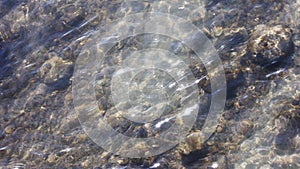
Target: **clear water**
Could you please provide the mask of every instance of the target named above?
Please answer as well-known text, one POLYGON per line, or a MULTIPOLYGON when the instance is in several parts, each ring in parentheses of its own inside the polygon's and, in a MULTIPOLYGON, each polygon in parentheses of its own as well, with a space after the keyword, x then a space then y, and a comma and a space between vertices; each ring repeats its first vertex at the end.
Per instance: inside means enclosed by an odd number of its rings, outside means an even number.
MULTIPOLYGON (((0 138, 0 168, 153 168, 300 168, 299 101, 299 37, 299 0, 284 1, 226 0, 158 1, 154 0, 144 1, 54 1, 48 0, 30 1, 10 1, 2 0, 0 4, 0 138), (204 121, 207 117, 212 94, 209 77, 201 64, 196 65, 195 54, 176 39, 159 35, 141 35, 126 39, 113 47, 104 63, 113 67, 123 60, 135 50, 146 48, 165 48, 169 45, 168 51, 187 56, 186 62, 191 61, 186 77, 193 78, 199 90, 200 107, 196 121, 185 140, 167 152, 150 158, 130 159, 111 154, 100 147, 85 133, 77 117, 77 113, 74 108, 72 88, 74 67, 76 60, 85 46, 95 35, 104 36, 106 26, 112 21, 137 12, 158 12, 171 14, 189 20, 209 38, 221 58, 227 81, 227 96, 225 108, 220 114, 224 118, 214 121, 221 127, 205 142, 201 141, 204 121), (277 46, 270 48, 262 43, 255 43, 262 41, 271 46, 281 41, 277 46)), ((102 97, 112 90, 108 87, 113 69, 101 69, 106 66, 100 65, 95 84, 96 98, 101 109, 100 116, 105 115, 105 110, 111 109, 112 115, 104 117, 116 130, 128 136, 141 138, 156 135, 166 130, 174 123, 172 111, 178 110, 176 100, 170 100, 170 105, 166 104, 161 108, 159 103, 169 96, 158 89, 160 82, 155 82, 155 78, 146 79, 146 75, 157 76, 172 81, 168 74, 162 74, 158 71, 139 73, 129 86, 132 87, 131 102, 136 96, 143 95, 143 99, 133 103, 145 103, 139 108, 144 109, 150 123, 146 125, 138 124, 129 113, 127 118, 115 118, 121 114, 114 114, 114 106, 110 104, 111 98, 102 97), (134 82, 144 82, 143 94, 135 93, 134 82), (155 109, 163 110, 164 118, 156 121, 151 119, 155 113, 155 109), (155 102, 154 107, 146 102, 155 102)), ((168 58, 161 57, 157 59, 161 67, 176 67, 184 63, 168 63, 168 58)), ((106 44, 114 41, 118 37, 110 36, 97 43, 106 44)), ((180 98, 196 91, 187 89, 186 93, 174 94, 180 98)), ((127 30, 125 23, 118 27, 110 27, 110 29, 127 30)), ((147 58, 138 62, 148 62, 147 58)), ((175 83, 176 90, 181 86, 175 83)), ((116 99, 123 91, 115 95, 116 99)), ((91 112, 94 107, 87 107, 91 112)), ((159 25, 153 27, 159 29, 159 25)), ((174 92, 172 87, 169 91, 174 92)), ((170 73, 180 73, 176 71, 170 73)))

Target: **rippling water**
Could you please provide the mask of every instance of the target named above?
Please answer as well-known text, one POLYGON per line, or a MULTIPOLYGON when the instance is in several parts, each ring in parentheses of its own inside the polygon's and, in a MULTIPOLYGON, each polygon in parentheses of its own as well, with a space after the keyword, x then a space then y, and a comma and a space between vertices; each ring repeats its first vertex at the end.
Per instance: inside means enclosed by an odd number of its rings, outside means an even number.
MULTIPOLYGON (((222 0, 160 1, 156 0, 138 1, 87 1, 19 0, 13 1, 1 0, 0 5, 0 145, 0 168, 149 168, 293 168, 300 168, 300 154, 299 73, 299 49, 300 45, 299 22, 299 0, 292 0, 288 2, 281 0, 222 0), (218 114, 222 117, 216 120, 217 128, 208 140, 203 141, 202 125, 207 115, 212 94, 209 77, 203 65, 190 63, 189 68, 199 89, 200 107, 196 122, 183 142, 163 154, 148 158, 130 159, 111 154, 100 147, 87 136, 79 122, 73 103, 72 87, 75 62, 86 44, 99 32, 105 33, 104 27, 114 20, 139 12, 158 12, 171 14, 189 20, 207 36, 216 49, 222 61, 227 83, 227 96, 224 110, 218 114)), ((106 64, 115 64, 126 57, 132 51, 149 47, 163 47, 170 45, 169 51, 194 58, 194 54, 176 39, 155 35, 139 35, 124 40, 113 47, 105 61, 106 64)), ((177 102, 175 101, 165 110, 166 118, 154 122, 150 125, 135 124, 118 118, 120 114, 112 114, 105 119, 118 131, 128 136, 141 137, 153 136, 166 129, 174 122, 169 111, 176 110, 177 102)), ((114 71, 107 69, 99 72, 95 85, 98 104, 104 112, 114 112, 114 108, 101 92, 109 92, 107 85, 111 82, 105 78, 114 71)), ((102 40, 99 44, 106 44, 116 38, 112 36, 102 40)), ((135 82, 145 78, 147 72, 136 77, 135 82)), ((157 97, 161 99, 165 97, 160 93, 150 93, 157 97)), ((150 84, 156 84, 155 79, 148 78, 150 84)), ((145 104, 143 108, 148 111, 149 105, 145 104)), ((134 92, 131 99, 140 94, 134 92)), ((122 26, 111 29, 122 30, 122 26)), ((167 61, 162 64, 168 65, 167 61)), ((152 73, 163 76, 156 72, 152 73)))

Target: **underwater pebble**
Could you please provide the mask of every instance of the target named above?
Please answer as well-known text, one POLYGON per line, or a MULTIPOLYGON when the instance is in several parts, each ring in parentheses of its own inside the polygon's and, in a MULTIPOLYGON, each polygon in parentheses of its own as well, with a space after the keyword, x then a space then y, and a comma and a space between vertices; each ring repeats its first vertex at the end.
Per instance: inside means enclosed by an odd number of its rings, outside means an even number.
POLYGON ((55 162, 56 159, 57 161, 57 157, 55 153, 54 155, 53 153, 49 155, 47 159, 47 162, 51 163, 55 162))
POLYGON ((223 128, 222 126, 217 126, 216 132, 217 131, 218 133, 222 132, 223 128))
POLYGON ((15 125, 11 124, 12 125, 8 125, 4 130, 6 134, 10 134, 14 132, 15 128, 15 125))

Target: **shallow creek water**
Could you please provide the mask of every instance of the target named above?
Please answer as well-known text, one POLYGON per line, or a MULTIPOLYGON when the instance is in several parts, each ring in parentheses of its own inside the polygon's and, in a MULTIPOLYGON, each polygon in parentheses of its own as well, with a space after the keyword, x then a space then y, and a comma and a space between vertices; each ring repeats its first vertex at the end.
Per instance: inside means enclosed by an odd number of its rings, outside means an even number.
MULTIPOLYGON (((103 0, 97 1, 85 0, 17 0, 13 1, 3 0, 0 3, 0 168, 114 168, 118 169, 141 168, 262 168, 288 168, 295 169, 300 168, 300 38, 300 0, 213 0, 167 1, 151 0, 139 1, 103 0), (127 158, 110 153, 99 146, 87 135, 78 119, 78 112, 74 108, 74 91, 72 92, 76 78, 74 74, 76 62, 80 56, 92 51, 85 46, 98 36, 105 37, 98 42, 99 46, 113 41, 117 37, 107 36, 106 32, 127 30, 133 33, 137 30, 128 26, 132 21, 125 22, 114 27, 106 27, 115 21, 131 14, 147 12, 164 13, 182 18, 197 27, 210 42, 220 58, 226 79, 226 89, 219 88, 227 92, 224 109, 218 113, 218 118, 213 122, 216 126, 208 139, 203 141, 204 122, 208 115, 209 108, 213 95, 210 75, 203 64, 197 61, 195 52, 178 40, 189 32, 183 32, 172 37, 152 34, 140 34, 122 39, 110 49, 99 68, 95 82, 95 96, 101 115, 105 114, 104 119, 117 131, 129 137, 145 138, 159 135, 160 131, 166 131, 174 122, 172 113, 185 108, 177 102, 179 98, 199 96, 199 108, 195 122, 182 141, 171 149, 161 154, 143 158, 127 158), (144 55, 135 54, 134 62, 146 65, 150 62, 157 63, 162 69, 138 73, 129 84, 112 79, 112 74, 115 73, 114 66, 123 61, 129 66, 134 66, 133 61, 126 59, 132 53, 147 48, 159 48, 174 54, 185 56, 189 58, 179 63, 162 54, 160 58, 141 59, 144 55), (147 110, 143 117, 156 116, 156 112, 163 109, 164 118, 145 124, 135 123, 120 117, 124 115, 122 111, 116 111, 116 107, 120 110, 127 110, 126 101, 142 103, 136 96, 142 96, 148 101, 141 109, 147 110), (112 87, 115 91, 114 99, 120 101, 120 105, 113 105, 109 97, 112 83, 123 86, 128 85, 129 97, 124 99, 120 96, 124 91, 117 86, 112 87), (180 87, 180 81, 173 77, 181 73, 188 79, 185 84, 190 84, 189 78, 194 78, 194 88, 187 87, 184 93, 176 92, 180 87), (170 96, 166 93, 161 92, 150 84, 171 85, 169 92, 174 92, 170 105, 164 107, 163 100, 170 96), (163 68, 175 70, 167 73, 160 72, 163 68), (192 95, 196 91, 190 89, 198 89, 200 94, 192 95), (166 80, 157 82, 156 76, 166 80), (155 103, 154 107, 148 102, 155 103), (188 65, 187 69, 181 68, 188 65)), ((94 109, 86 104, 82 108, 88 110, 94 109)), ((183 25, 179 30, 190 30, 183 25)), ((160 29, 159 24, 152 27, 160 29)))

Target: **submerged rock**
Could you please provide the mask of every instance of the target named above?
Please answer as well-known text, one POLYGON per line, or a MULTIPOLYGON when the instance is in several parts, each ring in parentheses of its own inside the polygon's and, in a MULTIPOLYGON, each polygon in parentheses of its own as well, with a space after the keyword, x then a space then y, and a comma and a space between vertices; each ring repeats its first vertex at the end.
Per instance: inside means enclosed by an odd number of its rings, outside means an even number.
POLYGON ((40 69, 40 76, 44 79, 44 83, 51 87, 55 89, 63 89, 67 87, 69 83, 69 78, 71 77, 73 68, 72 63, 72 62, 64 60, 56 56, 54 56, 45 62, 40 69))
POLYGON ((290 56, 293 52, 293 44, 291 39, 292 37, 292 30, 284 25, 268 26, 263 24, 261 25, 257 25, 252 33, 249 43, 249 49, 256 63, 263 66, 277 62, 285 59, 290 56))

